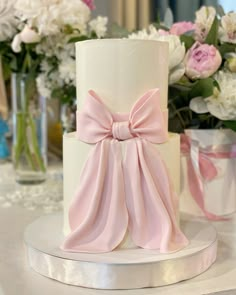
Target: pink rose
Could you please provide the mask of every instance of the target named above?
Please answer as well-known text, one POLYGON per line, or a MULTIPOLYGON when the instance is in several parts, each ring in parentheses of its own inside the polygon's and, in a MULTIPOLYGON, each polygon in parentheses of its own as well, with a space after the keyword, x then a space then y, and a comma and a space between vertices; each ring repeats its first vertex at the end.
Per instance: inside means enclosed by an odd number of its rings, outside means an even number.
POLYGON ((94 10, 95 8, 94 0, 83 0, 83 2, 91 9, 89 10, 94 10))
POLYGON ((203 44, 197 41, 193 45, 188 51, 185 58, 185 66, 186 68, 185 73, 189 78, 194 79, 201 79, 206 78, 210 76, 215 73, 220 66, 222 61, 221 55, 220 54, 218 50, 213 45, 203 44))
POLYGON ((178 35, 178 36, 183 34, 189 31, 195 30, 195 24, 191 22, 190 22, 182 21, 184 22, 180 22, 174 23, 170 29, 170 34, 177 35, 178 35))

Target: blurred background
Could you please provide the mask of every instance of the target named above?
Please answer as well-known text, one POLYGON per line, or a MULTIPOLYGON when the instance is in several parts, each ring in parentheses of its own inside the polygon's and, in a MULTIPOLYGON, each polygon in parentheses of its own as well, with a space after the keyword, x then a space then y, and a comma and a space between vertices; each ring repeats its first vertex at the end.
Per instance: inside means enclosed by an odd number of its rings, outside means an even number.
POLYGON ((170 7, 174 15, 174 21, 193 21, 195 17, 195 11, 199 9, 202 5, 206 5, 215 6, 220 5, 224 8, 225 12, 235 10, 236 6, 235 0, 100 0, 96 2, 96 10, 94 11, 94 15, 107 15, 109 18, 109 26, 111 30, 112 23, 116 23, 120 26, 124 27, 129 30, 141 29, 147 26, 152 22, 156 21, 158 17, 162 20, 167 8, 170 7))

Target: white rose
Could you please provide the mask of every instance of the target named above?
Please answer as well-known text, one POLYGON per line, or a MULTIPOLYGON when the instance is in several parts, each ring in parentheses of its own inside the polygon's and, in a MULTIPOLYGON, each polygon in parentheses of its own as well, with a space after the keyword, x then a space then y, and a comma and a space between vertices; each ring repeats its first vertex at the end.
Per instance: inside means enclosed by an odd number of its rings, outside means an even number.
POLYGON ((216 15, 216 11, 214 7, 208 6, 204 6, 200 8, 196 13, 195 26, 196 24, 195 33, 195 39, 201 42, 203 42, 205 39, 212 25, 216 15))
POLYGON ((209 112, 214 116, 222 120, 236 120, 236 74, 234 73, 219 71, 214 77, 218 83, 220 87, 220 92, 216 87, 213 95, 209 97, 204 99, 198 97, 191 100, 190 104, 190 108, 194 111, 198 113, 202 113, 209 112))
POLYGON ((236 13, 234 12, 230 13, 229 13, 223 16, 221 20, 221 25, 219 29, 219 37, 222 43, 223 42, 227 42, 236 44, 236 13))

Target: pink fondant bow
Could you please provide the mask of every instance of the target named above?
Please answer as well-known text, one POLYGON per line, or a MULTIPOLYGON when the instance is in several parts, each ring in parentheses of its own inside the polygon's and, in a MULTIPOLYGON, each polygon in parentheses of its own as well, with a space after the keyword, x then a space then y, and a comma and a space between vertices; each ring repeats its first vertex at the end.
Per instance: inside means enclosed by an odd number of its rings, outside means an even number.
POLYGON ((167 116, 162 113, 159 104, 159 89, 149 91, 136 102, 129 114, 115 114, 109 111, 95 92, 90 91, 83 109, 78 115, 77 134, 79 139, 87 143, 95 144, 82 172, 79 187, 72 202, 69 212, 69 218, 71 233, 66 239, 62 247, 64 251, 83 252, 108 252, 116 248, 122 241, 128 229, 135 244, 143 248, 158 249, 162 252, 175 251, 183 247, 188 243, 186 238, 180 230, 176 221, 176 209, 177 199, 172 187, 166 168, 158 152, 151 143, 162 143, 168 140, 167 127, 167 116), (121 141, 125 141, 124 159, 122 159, 122 148, 121 141))
POLYGON ((210 220, 225 220, 227 219, 222 217, 214 214, 206 210, 204 200, 204 189, 202 180, 211 181, 217 176, 218 172, 216 167, 211 159, 227 159, 236 157, 236 150, 232 150, 232 145, 223 145, 215 147, 210 147, 203 149, 199 148, 198 144, 195 140, 191 140, 186 134, 181 134, 181 150, 182 154, 187 156, 187 167, 188 183, 189 189, 194 199, 207 218, 210 220))

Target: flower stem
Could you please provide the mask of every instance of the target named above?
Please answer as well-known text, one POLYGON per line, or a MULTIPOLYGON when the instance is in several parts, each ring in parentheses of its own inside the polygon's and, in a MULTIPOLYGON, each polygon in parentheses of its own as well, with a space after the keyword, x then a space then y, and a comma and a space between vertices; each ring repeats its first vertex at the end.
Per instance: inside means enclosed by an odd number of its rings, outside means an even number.
POLYGON ((36 130, 34 122, 31 115, 29 115, 29 125, 31 129, 32 141, 33 146, 35 155, 37 161, 41 171, 45 172, 46 170, 45 166, 43 162, 43 160, 41 156, 39 147, 38 142, 36 130))

